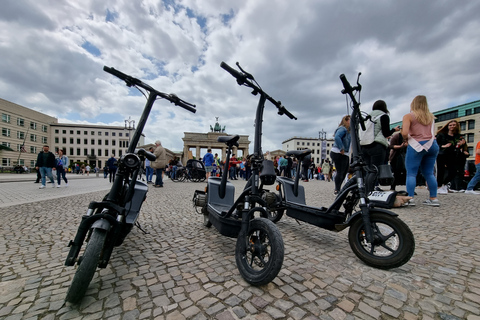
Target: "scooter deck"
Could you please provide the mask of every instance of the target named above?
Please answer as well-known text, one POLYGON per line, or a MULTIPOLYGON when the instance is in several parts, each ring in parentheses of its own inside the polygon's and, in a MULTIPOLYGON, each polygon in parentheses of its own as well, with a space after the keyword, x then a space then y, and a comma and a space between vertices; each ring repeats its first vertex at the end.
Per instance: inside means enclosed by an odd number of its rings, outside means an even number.
POLYGON ((345 220, 345 216, 340 213, 327 213, 328 208, 322 207, 319 208, 288 202, 287 203, 286 215, 295 219, 329 230, 333 231, 337 231, 335 227, 336 224, 342 224, 345 220))

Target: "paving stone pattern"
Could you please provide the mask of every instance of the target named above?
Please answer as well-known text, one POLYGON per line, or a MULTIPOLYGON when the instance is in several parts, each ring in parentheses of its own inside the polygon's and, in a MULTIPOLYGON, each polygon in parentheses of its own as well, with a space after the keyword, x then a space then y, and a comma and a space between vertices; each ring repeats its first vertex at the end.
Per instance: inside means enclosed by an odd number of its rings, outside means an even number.
MULTIPOLYGON (((387 271, 368 267, 353 254, 348 243, 348 230, 337 234, 284 217, 278 224, 285 244, 285 258, 282 269, 274 281, 262 287, 254 287, 245 282, 237 270, 234 256, 236 240, 222 236, 213 228, 204 228, 201 215, 196 214, 191 202, 193 190, 205 188, 205 183, 174 183, 167 180, 164 188, 150 188, 139 221, 149 233, 145 235, 135 227, 121 247, 116 248, 106 269, 98 269, 81 304, 73 305, 64 302, 65 295, 75 271, 75 267, 64 267, 64 261, 68 251, 67 244, 74 237, 78 224, 90 201, 101 199, 107 191, 86 192, 89 183, 109 188, 102 178, 72 180, 69 192, 79 194, 65 195, 52 200, 52 194, 63 189, 41 190, 32 183, 9 182, 0 184, 0 193, 4 199, 0 212, 0 319, 7 319, 242 319, 461 319, 480 320, 480 230, 479 213, 480 197, 473 195, 451 194, 440 197, 441 208, 418 206, 393 210, 409 225, 415 235, 416 249, 411 261, 402 267, 387 271), (16 204, 15 191, 31 195, 30 203, 16 204), (49 199, 43 200, 47 191, 49 199)), ((326 206, 333 201, 333 183, 311 181, 305 184, 308 203, 315 206, 326 206)), ((426 190, 418 189, 417 203, 428 195, 426 190)), ((234 181, 237 191, 243 187, 243 181, 234 181)))

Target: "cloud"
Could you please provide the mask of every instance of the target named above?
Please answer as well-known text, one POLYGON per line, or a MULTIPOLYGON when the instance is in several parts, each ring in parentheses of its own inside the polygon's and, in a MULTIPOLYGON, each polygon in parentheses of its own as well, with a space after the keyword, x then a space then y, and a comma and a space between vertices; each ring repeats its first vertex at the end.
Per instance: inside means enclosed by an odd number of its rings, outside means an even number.
POLYGON ((407 1, 361 1, 306 0, 301 2, 281 1, 169 1, 95 1, 69 2, 20 0, 3 3, 0 17, 0 97, 7 100, 74 122, 121 124, 129 117, 138 121, 146 98, 102 70, 104 64, 141 79, 160 91, 168 93, 174 92, 181 98, 197 105, 197 114, 192 114, 165 101, 156 101, 144 131, 147 142, 159 139, 170 150, 183 150, 183 132, 207 132, 217 116, 229 134, 248 134, 253 141, 255 111, 258 97, 252 96, 247 88, 239 87, 233 78, 218 66, 222 60, 234 67, 237 61, 255 77, 265 91, 299 118, 295 121, 277 115, 273 104, 266 103, 263 126, 264 150, 281 149, 281 142, 294 136, 317 137, 322 128, 330 137, 342 116, 348 112, 338 76, 343 72, 351 82, 355 82, 358 72, 362 72, 362 109, 368 112, 376 99, 386 100, 393 121, 399 121, 408 110, 411 100, 418 94, 426 95, 433 111, 480 99, 475 81, 479 72, 476 67, 480 50, 479 22, 476 16, 480 3, 468 2, 461 5, 452 0, 429 2, 407 1))

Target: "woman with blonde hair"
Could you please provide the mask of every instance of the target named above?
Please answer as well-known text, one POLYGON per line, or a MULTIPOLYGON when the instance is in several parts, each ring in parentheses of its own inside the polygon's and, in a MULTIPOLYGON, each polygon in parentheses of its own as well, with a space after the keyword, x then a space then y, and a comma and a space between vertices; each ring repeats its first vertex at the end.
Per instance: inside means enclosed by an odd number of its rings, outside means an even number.
POLYGON ((409 201, 409 205, 415 205, 414 194, 418 169, 420 168, 429 188, 430 197, 423 204, 431 206, 440 206, 439 202, 437 198, 437 182, 434 175, 434 167, 439 150, 434 134, 434 116, 429 110, 426 96, 420 95, 414 98, 410 107, 410 112, 403 117, 402 129, 401 133, 404 141, 408 140, 408 144, 405 161, 407 175, 406 182, 408 196, 413 197, 409 201))
POLYGON ((342 119, 339 125, 334 134, 334 142, 330 154, 330 156, 335 166, 337 172, 334 180, 335 184, 335 189, 334 194, 338 194, 342 183, 348 171, 349 165, 350 144, 351 140, 350 131, 350 115, 345 115, 342 119))
POLYGON ((448 190, 447 185, 454 179, 457 174, 458 169, 463 170, 463 165, 458 166, 457 162, 461 163, 465 152, 468 154, 466 150, 466 142, 464 138, 460 133, 460 123, 456 120, 449 120, 437 133, 436 137, 439 148, 439 153, 437 159, 437 172, 438 194, 447 194, 448 190), (457 153, 460 153, 461 158, 457 157, 457 153), (445 175, 446 171, 448 175, 445 175))

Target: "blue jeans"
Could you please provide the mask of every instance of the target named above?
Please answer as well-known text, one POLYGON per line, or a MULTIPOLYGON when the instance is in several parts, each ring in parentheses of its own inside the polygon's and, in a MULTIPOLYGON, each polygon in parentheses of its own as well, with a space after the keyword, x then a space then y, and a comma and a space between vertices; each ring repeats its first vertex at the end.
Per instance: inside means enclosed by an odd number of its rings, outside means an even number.
POLYGON ((480 182, 480 163, 476 165, 476 172, 474 176, 468 184, 467 186, 467 190, 473 190, 476 185, 480 182))
POLYGON ((163 186, 163 182, 162 175, 163 169, 155 169, 156 174, 156 178, 155 185, 163 186))
POLYGON ((62 167, 56 167, 57 175, 57 182, 60 186, 62 178, 64 180, 67 185, 68 181, 66 177, 66 172, 64 168, 62 167))
POLYGON ((146 169, 146 178, 147 182, 152 182, 153 177, 154 169, 149 166, 147 166, 146 169))
POLYGON ((46 184, 46 178, 47 176, 54 185, 54 181, 52 173, 52 168, 46 167, 39 167, 39 169, 41 176, 41 182, 44 187, 46 184))
MULTIPOLYGON (((410 145, 407 148, 405 163, 407 176, 406 181, 407 192, 410 197, 414 197, 414 192, 416 184, 416 179, 419 167, 420 168, 429 188, 430 198, 437 198, 437 181, 434 175, 434 167, 439 150, 439 146, 435 140, 428 151, 424 150, 420 152, 415 151, 410 145)), ((420 145, 424 145, 427 141, 420 141, 420 145)))

